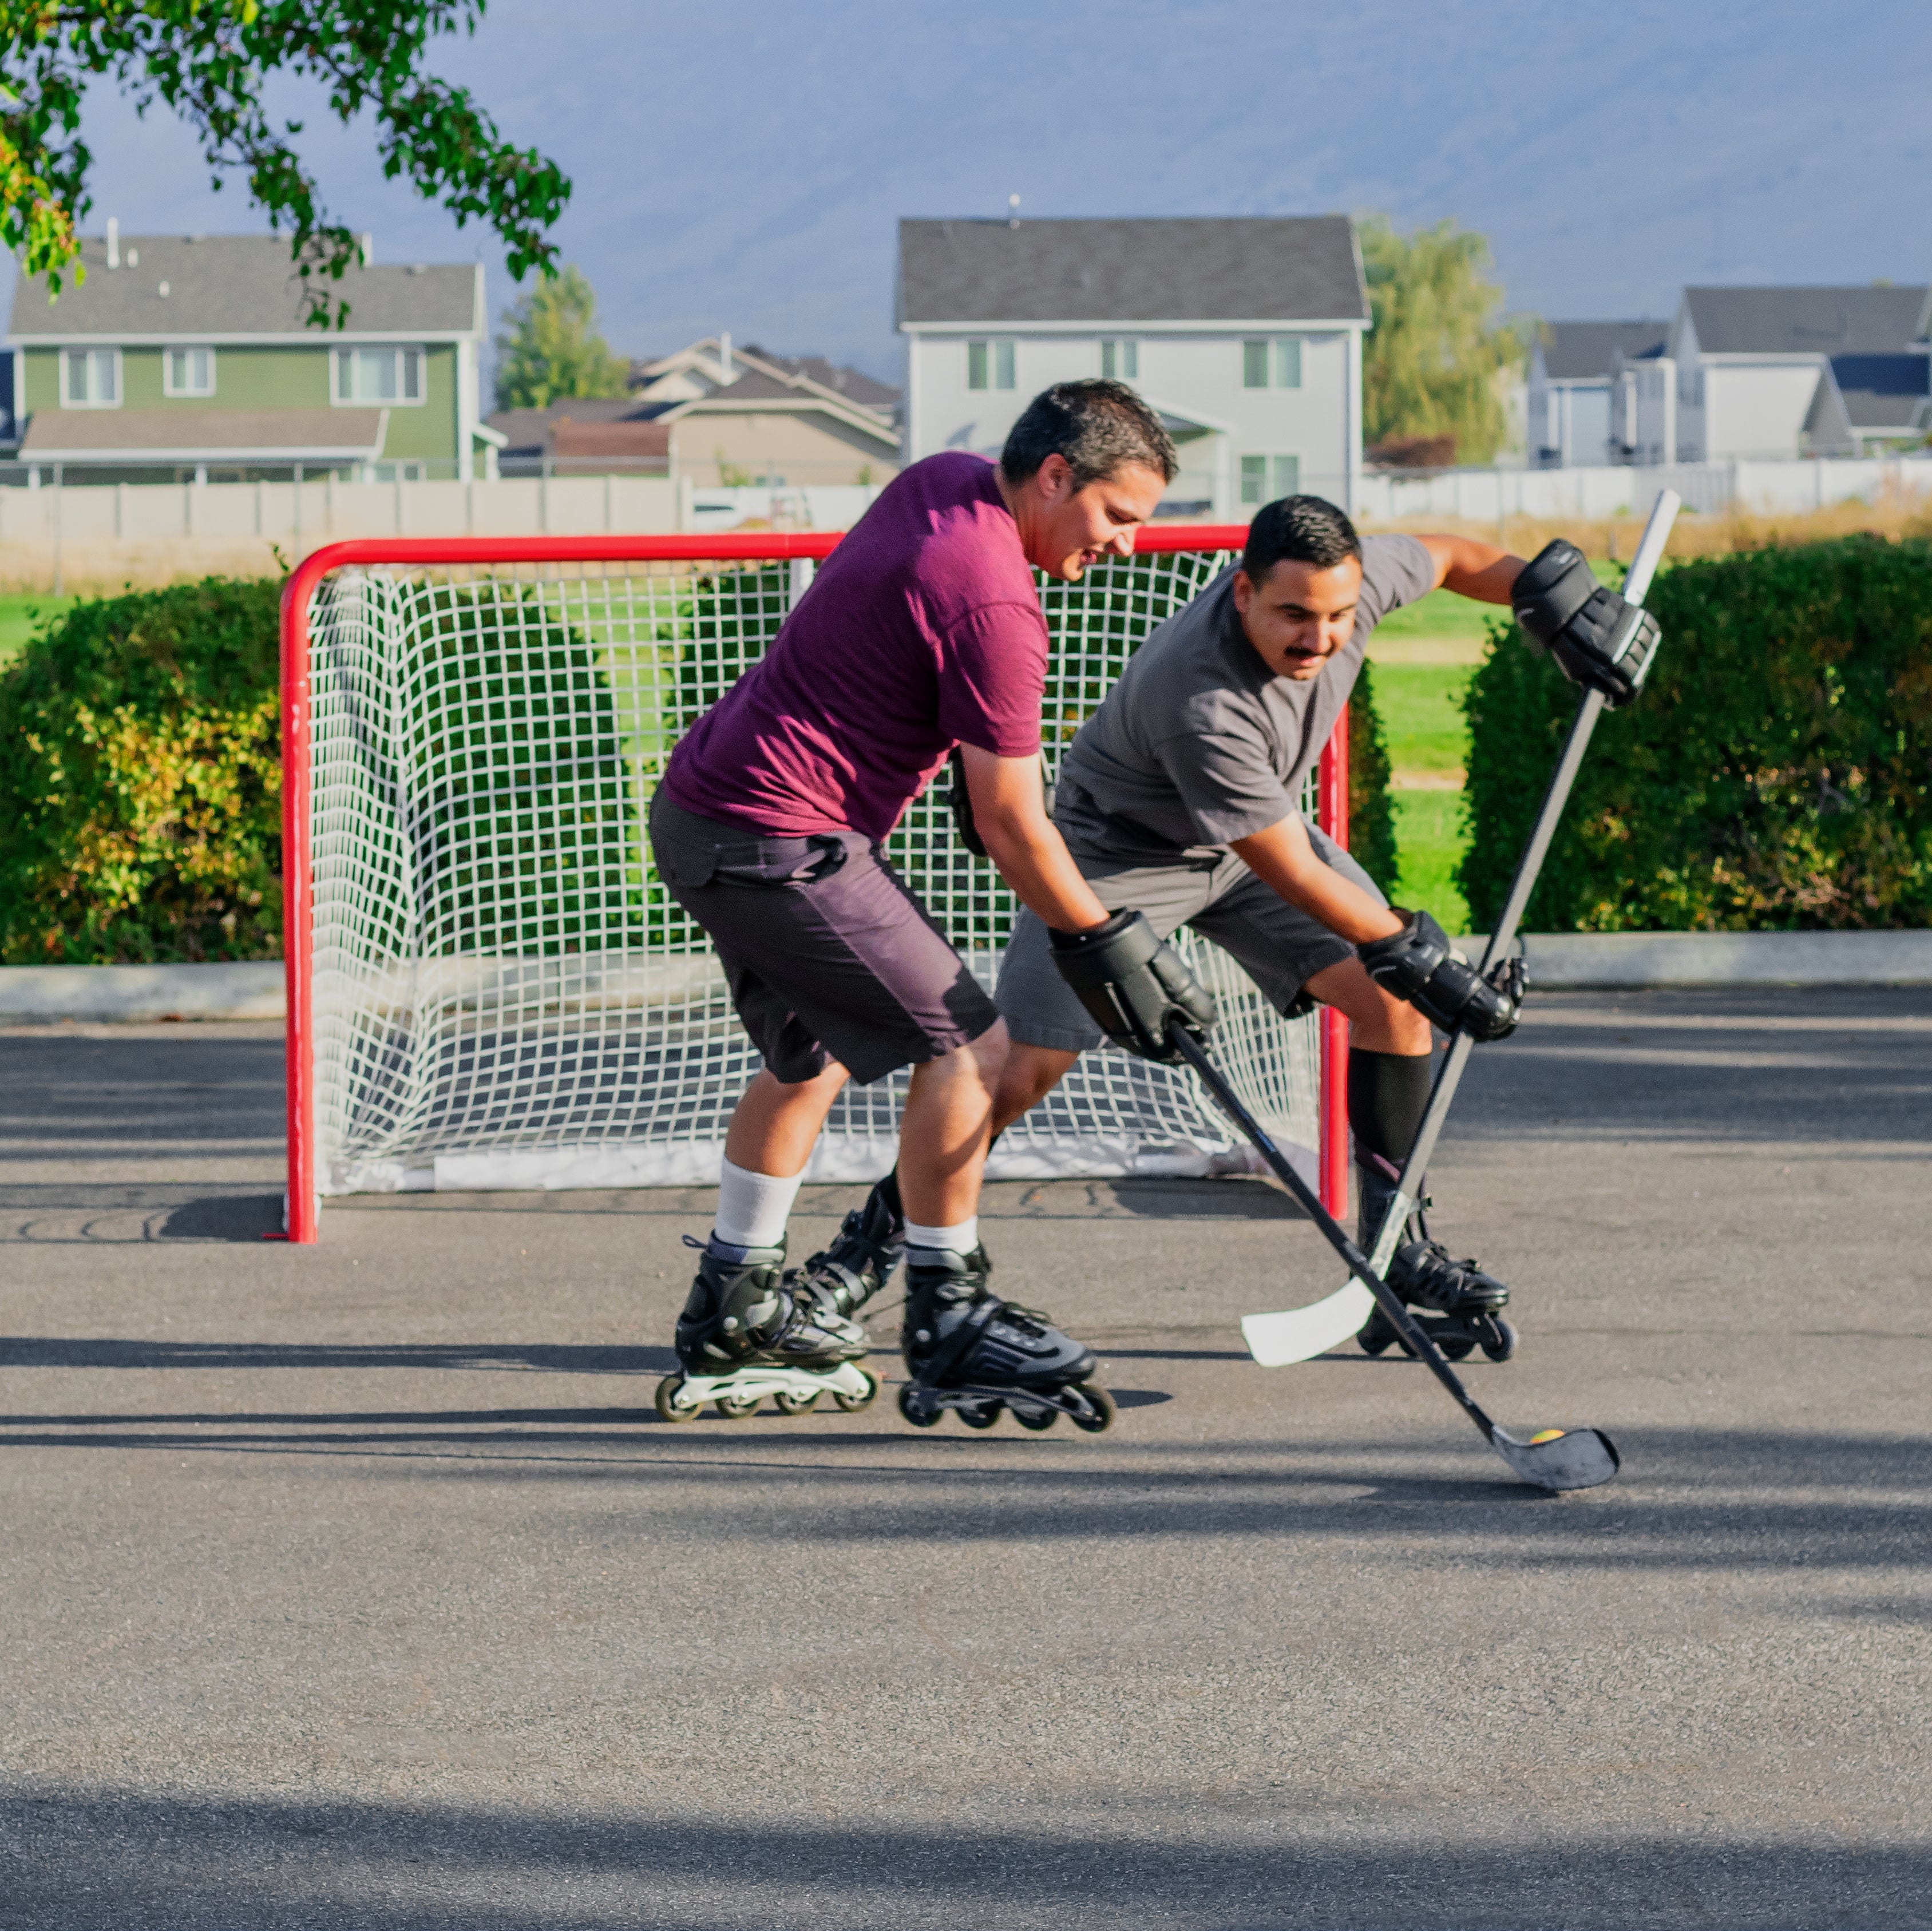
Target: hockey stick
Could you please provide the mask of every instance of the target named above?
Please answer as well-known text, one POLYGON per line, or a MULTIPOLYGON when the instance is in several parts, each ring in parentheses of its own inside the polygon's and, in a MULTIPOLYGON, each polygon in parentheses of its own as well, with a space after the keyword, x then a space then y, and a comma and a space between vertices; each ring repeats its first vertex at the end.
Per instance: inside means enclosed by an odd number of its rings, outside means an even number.
POLYGON ((1525 1482, 1552 1492, 1586 1488, 1609 1482, 1617 1472, 1620 1457, 1610 1439, 1594 1428, 1541 1431, 1525 1441, 1496 1425, 1474 1399, 1430 1336, 1293 1168, 1232 1090, 1198 1040, 1175 1018, 1168 1024, 1168 1042, 1186 1058, 1214 1098, 1254 1145, 1270 1168, 1303 1206, 1359 1282, 1365 1285, 1408 1347, 1442 1382, 1513 1472, 1525 1482))
MULTIPOLYGON (((1304 1361, 1337 1346, 1360 1330, 1372 1312, 1374 1300, 1362 1280, 1354 1279, 1321 1301, 1298 1309, 1246 1316, 1240 1325, 1256 1362, 1272 1367, 1304 1361)), ((1594 689, 1582 699, 1480 963, 1484 973, 1508 953, 1605 700, 1594 689)), ((1376 1273, 1385 1270, 1400 1241, 1402 1231, 1417 1205, 1428 1166, 1473 1045, 1466 1034, 1452 1038, 1394 1198, 1390 1204, 1370 1258, 1376 1273)), ((1668 490, 1660 492, 1631 564, 1622 594, 1632 604, 1642 604, 1664 550, 1682 498, 1668 490)))

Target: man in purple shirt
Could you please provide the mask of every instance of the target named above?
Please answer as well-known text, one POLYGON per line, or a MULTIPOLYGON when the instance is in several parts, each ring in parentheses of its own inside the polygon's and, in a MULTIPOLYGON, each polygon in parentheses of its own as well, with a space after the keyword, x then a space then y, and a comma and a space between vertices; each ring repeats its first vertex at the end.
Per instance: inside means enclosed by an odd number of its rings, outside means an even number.
MULTIPOLYGON (((733 1114, 716 1220, 676 1336, 682 1371, 658 1390, 659 1413, 685 1420, 710 1399, 728 1415, 748 1412, 767 1392, 795 1413, 829 1389, 844 1407, 863 1406, 878 1385, 851 1366, 867 1346, 851 1315, 906 1257, 906 1415, 923 1426, 953 1406, 974 1426, 989 1426, 1003 1405, 1037 1428, 1063 1412, 1089 1429, 1111 1418, 1105 1393, 1084 1385, 1094 1357, 1043 1318, 993 1296, 976 1210, 1007 1037, 992 1001, 880 851, 881 841, 957 746, 977 835, 1008 884, 1090 975, 1130 972, 1154 986, 1136 914, 1109 915, 1046 815, 1038 759, 1048 638, 1032 572, 1072 581, 1102 556, 1126 554, 1178 466, 1159 418, 1124 385, 1094 380, 1059 385, 1035 399, 1012 429, 997 466, 963 452, 931 457, 898 476, 824 564, 766 654, 678 745, 651 805, 650 833, 658 877, 713 941, 737 1011, 765 1060, 733 1114), (868 1084, 911 1065, 897 1175, 850 1216, 835 1244, 792 1275, 782 1272, 786 1219, 826 1113, 848 1077, 868 1084)), ((1212 1013, 1176 958, 1161 947, 1154 997, 1212 1013)))

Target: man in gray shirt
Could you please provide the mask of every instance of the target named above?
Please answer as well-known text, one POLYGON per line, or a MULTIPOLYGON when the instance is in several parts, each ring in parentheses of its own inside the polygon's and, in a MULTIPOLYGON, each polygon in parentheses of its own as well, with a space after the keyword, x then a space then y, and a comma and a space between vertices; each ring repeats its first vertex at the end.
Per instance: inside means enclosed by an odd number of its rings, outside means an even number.
MULTIPOLYGON (((1337 1008, 1352 1021, 1348 1098, 1358 1156, 1361 1241, 1370 1246, 1420 1123, 1431 1082, 1432 1027, 1423 1010, 1378 982, 1377 953, 1406 944, 1418 916, 1394 911, 1367 873, 1300 813, 1300 790, 1352 692, 1370 634, 1388 613, 1442 586, 1486 603, 1507 604, 1524 563, 1496 547, 1454 537, 1358 536, 1344 512, 1320 498, 1298 496, 1267 505, 1254 518, 1243 560, 1153 633, 1069 749, 1055 790, 1054 820, 1081 870, 1108 909, 1137 908, 1162 937, 1186 924, 1229 952, 1279 1010, 1290 1014, 1315 1001, 1337 1008)), ((1046 928, 1022 913, 1004 964, 996 999, 1012 1041, 994 1114, 998 1128, 1036 1104, 1103 1034, 1053 964, 1046 928)), ((1456 1263, 1424 1234, 1403 1244, 1390 1279, 1415 1305, 1451 1318, 1445 1343, 1504 1342, 1496 1317, 1508 1291, 1470 1261, 1456 1263)))

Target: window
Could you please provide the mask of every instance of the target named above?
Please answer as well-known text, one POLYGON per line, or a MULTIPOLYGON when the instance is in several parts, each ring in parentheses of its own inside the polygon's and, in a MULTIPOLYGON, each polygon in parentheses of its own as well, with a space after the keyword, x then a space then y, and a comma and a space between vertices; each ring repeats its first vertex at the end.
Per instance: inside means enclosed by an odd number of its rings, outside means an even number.
POLYGON ((70 408, 118 408, 121 403, 120 352, 113 347, 64 350, 61 359, 62 406, 70 408))
POLYGON ((1102 377, 1130 382, 1138 379, 1138 340, 1131 339, 1107 339, 1100 342, 1102 377))
POLYGON ((1244 455, 1240 460, 1240 500, 1244 505, 1258 508, 1264 502, 1299 493, 1300 484, 1299 456, 1288 455, 1244 455))
POLYGON ((382 346, 340 349, 335 352, 336 374, 334 400, 339 404, 416 404, 423 401, 423 352, 418 348, 382 346))
POLYGON ((970 390, 989 389, 1012 390, 1016 385, 1016 344, 1011 339, 971 341, 968 342, 968 385, 970 390))
POLYGON ((1298 388, 1302 385, 1302 343, 1298 337, 1250 339, 1243 343, 1243 387, 1252 389, 1270 388, 1298 388))
POLYGON ((170 397, 208 397, 214 394, 214 352, 206 347, 170 348, 164 352, 164 394, 170 397))

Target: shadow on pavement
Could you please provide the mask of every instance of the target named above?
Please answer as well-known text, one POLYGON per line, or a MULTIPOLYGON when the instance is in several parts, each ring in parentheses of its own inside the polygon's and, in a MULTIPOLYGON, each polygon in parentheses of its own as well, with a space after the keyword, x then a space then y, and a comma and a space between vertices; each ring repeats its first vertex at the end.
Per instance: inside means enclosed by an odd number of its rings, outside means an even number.
POLYGON ((1206 1931, 1415 1926, 1628 1931, 1627 1927, 1854 1926, 1870 1931, 1928 1924, 1932 1850, 1911 1844, 1847 1844, 1817 1831, 1786 1842, 1742 1839, 1715 1827, 1624 1829, 1612 1844, 1544 1827, 1516 1841, 1471 1843, 1466 1835, 1420 1829, 1404 1845, 1332 1840, 1321 1791, 1286 1772, 1281 1786, 1237 1793, 1211 1831, 1189 1840, 1154 1793, 1111 1802, 1101 1831, 1051 1818, 1019 1831, 814 1817, 558 1814, 502 1806, 177 1797, 32 1788, 0 1802, 0 1840, 8 1845, 6 1924, 72 1931, 162 1924, 237 1931, 355 1926, 360 1931, 473 1931, 481 1927, 676 1926, 696 1931, 753 1924, 838 1927, 1170 1924, 1206 1931))

